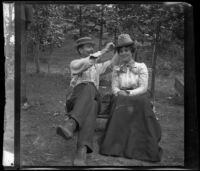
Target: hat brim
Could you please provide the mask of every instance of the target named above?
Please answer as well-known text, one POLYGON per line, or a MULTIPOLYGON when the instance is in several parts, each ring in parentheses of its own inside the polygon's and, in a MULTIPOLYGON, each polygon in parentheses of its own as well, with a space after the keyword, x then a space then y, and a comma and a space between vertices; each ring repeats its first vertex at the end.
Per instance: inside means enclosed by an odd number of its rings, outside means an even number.
POLYGON ((134 44, 133 40, 132 42, 129 42, 121 44, 116 45, 116 48, 125 47, 126 46, 133 45, 134 44))
POLYGON ((84 41, 86 42, 82 42, 80 43, 75 45, 75 47, 78 47, 82 45, 89 44, 90 44, 94 46, 96 44, 92 41, 84 41))

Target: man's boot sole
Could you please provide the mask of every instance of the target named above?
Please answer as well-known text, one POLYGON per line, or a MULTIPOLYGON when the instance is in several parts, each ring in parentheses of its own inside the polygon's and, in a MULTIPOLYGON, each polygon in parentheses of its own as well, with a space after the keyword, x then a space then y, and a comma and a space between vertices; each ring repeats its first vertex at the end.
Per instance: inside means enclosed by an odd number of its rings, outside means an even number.
POLYGON ((73 166, 86 166, 87 165, 84 161, 76 159, 73 161, 73 166))
POLYGON ((61 126, 58 126, 56 131, 58 135, 62 136, 64 139, 68 140, 72 138, 73 134, 71 133, 72 132, 66 129, 61 126))

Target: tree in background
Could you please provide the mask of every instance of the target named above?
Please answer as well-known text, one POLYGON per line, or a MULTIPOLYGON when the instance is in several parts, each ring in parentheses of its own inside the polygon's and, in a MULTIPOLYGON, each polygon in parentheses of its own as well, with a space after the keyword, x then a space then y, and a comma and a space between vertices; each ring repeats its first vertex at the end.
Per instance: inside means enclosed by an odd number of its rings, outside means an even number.
POLYGON ((27 52, 27 33, 29 26, 29 25, 32 21, 32 7, 31 5, 20 3, 22 4, 17 4, 17 7, 15 8, 19 8, 16 10, 20 10, 20 16, 19 18, 20 20, 18 24, 20 24, 19 29, 20 27, 20 33, 21 53, 21 75, 20 73, 21 79, 20 83, 21 87, 21 100, 22 108, 26 108, 30 105, 28 105, 28 101, 26 93, 26 87, 27 89, 26 80, 26 70, 27 52))
POLYGON ((33 5, 33 22, 32 22, 29 34, 29 40, 33 41, 34 47, 34 56, 36 67, 36 72, 39 73, 40 71, 40 55, 41 51, 49 50, 48 59, 48 71, 50 66, 49 64, 50 58, 51 60, 51 55, 54 49, 58 47, 61 47, 63 42, 64 42, 65 37, 64 32, 65 29, 68 24, 63 17, 64 15, 65 6, 61 5, 49 4, 42 5, 44 4, 33 5))
POLYGON ((184 5, 180 4, 174 6, 170 6, 161 4, 114 4, 118 7, 119 22, 121 26, 121 32, 125 32, 130 34, 133 38, 139 41, 143 44, 145 42, 150 41, 153 50, 152 53, 152 60, 151 64, 152 70, 152 75, 151 88, 152 94, 154 94, 155 84, 156 65, 157 57, 158 52, 163 52, 162 47, 164 42, 175 42, 178 40, 183 43, 183 23, 184 19, 183 6, 184 5))
POLYGON ((137 3, 121 3, 119 4, 67 4, 63 5, 55 4, 44 4, 34 5, 34 21, 31 27, 29 36, 33 42, 34 46, 36 69, 36 73, 40 72, 40 52, 44 50, 49 50, 48 59, 48 71, 50 70, 50 66, 49 62, 51 58, 52 53, 55 48, 60 47, 65 40, 65 35, 74 35, 74 41, 75 40, 83 36, 91 36, 99 39, 99 50, 106 43, 105 38, 110 41, 117 42, 117 36, 122 33, 128 33, 135 41, 136 48, 135 57, 136 62, 142 61, 146 63, 148 67, 152 68, 151 87, 152 94, 154 94, 156 69, 161 73, 169 73, 175 70, 183 71, 183 63, 184 27, 184 7, 182 3, 177 3, 173 5, 169 5, 166 3, 143 4, 137 3))
POLYGON ((74 35, 74 41, 81 36, 91 36, 99 39, 99 48, 101 48, 105 37, 109 39, 112 38, 116 44, 117 35, 124 32, 130 34, 135 40, 137 46, 136 49, 136 59, 138 56, 138 59, 142 57, 142 61, 151 63, 151 65, 155 65, 156 53, 160 56, 159 60, 166 60, 163 58, 176 58, 177 47, 183 48, 184 26, 183 27, 184 21, 183 4, 179 3, 171 6, 159 3, 157 4, 130 4, 124 3, 126 4, 69 4, 63 5, 55 4, 35 5, 34 10, 34 25, 32 25, 32 39, 35 43, 36 47, 36 63, 38 73, 39 71, 39 59, 37 53, 43 49, 48 49, 53 50, 52 46, 54 47, 58 45, 62 47, 62 41, 65 35, 63 34, 74 35), (152 54, 145 56, 144 50, 145 52, 146 47, 150 48, 152 54))

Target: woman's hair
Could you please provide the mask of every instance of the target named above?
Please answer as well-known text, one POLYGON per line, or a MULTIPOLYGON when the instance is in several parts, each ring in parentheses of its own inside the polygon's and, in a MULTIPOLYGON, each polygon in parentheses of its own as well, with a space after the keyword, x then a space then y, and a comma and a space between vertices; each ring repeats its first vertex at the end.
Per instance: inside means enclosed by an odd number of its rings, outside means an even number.
POLYGON ((129 46, 124 46, 116 48, 114 53, 116 54, 116 53, 118 54, 114 57, 113 62, 114 67, 115 65, 119 65, 120 63, 120 59, 119 55, 118 55, 121 48, 124 47, 129 47, 131 51, 132 54, 132 56, 135 51, 135 46, 133 45, 127 45, 129 46))
POLYGON ((120 49, 124 47, 129 47, 131 51, 132 55, 135 51, 135 45, 134 44, 132 45, 124 46, 116 48, 117 53, 119 53, 120 49))

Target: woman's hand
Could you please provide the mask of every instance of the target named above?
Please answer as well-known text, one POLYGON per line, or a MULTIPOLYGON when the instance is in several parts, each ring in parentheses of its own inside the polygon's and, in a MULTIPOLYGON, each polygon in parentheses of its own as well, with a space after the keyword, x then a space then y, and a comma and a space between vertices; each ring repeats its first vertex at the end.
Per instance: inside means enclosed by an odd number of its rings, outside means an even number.
POLYGON ((130 94, 124 90, 120 90, 118 93, 118 95, 128 96, 130 94))

